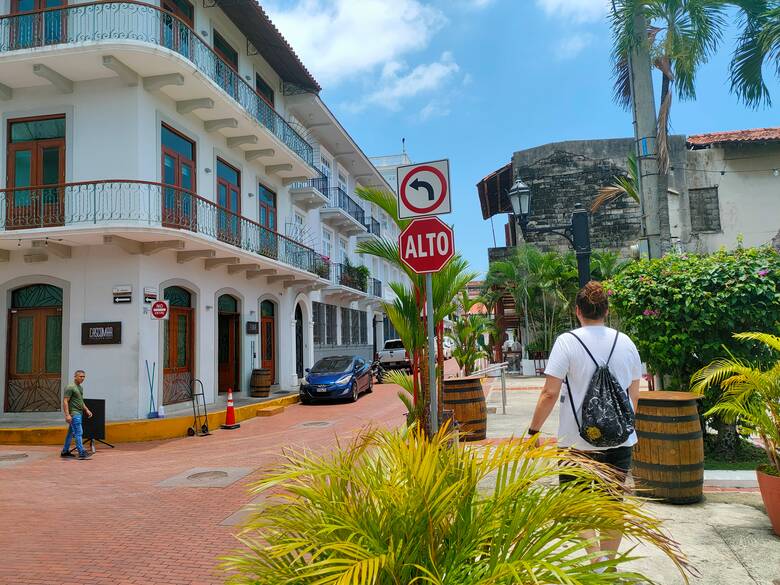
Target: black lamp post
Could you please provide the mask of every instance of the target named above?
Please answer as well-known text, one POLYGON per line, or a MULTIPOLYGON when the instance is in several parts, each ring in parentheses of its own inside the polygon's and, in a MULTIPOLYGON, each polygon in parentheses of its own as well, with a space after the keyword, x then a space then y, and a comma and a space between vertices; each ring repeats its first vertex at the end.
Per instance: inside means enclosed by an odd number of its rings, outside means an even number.
POLYGON ((589 227, 589 214, 580 203, 576 203, 572 215, 570 224, 558 226, 529 226, 528 218, 530 213, 531 201, 531 189, 517 176, 508 193, 514 215, 518 218, 523 232, 544 233, 552 233, 564 237, 571 245, 575 251, 578 267, 579 283, 581 288, 591 280, 590 273, 590 261, 591 251, 589 227))

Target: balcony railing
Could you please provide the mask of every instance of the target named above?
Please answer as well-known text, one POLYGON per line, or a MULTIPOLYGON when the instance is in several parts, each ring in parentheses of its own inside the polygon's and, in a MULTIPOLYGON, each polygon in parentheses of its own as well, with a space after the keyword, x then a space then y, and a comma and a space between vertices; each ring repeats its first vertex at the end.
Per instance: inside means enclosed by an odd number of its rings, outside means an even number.
POLYGON ((325 196, 328 196, 329 183, 328 179, 325 175, 321 174, 318 177, 305 181, 293 183, 290 189, 301 189, 312 188, 316 189, 325 196))
POLYGON ((363 208, 342 189, 339 187, 331 187, 328 191, 329 201, 327 205, 328 208, 339 208, 346 212, 360 223, 365 226, 365 212, 363 208))
POLYGON ((355 266, 338 263, 331 263, 332 275, 332 282, 344 286, 366 293, 368 289, 368 280, 355 266))
POLYGON ((158 183, 139 181, 109 180, 105 181, 72 183, 41 187, 29 187, 0 190, 0 231, 10 232, 25 229, 48 228, 62 226, 73 227, 126 225, 170 228, 192 232, 327 278, 329 271, 329 262, 314 250, 198 195, 182 189, 158 183))
POLYGON ((383 293, 382 282, 376 278, 372 278, 372 293, 374 297, 383 298, 383 293))
POLYGON ((133 2, 94 2, 0 17, 0 53, 54 45, 100 41, 131 41, 162 46, 175 52, 187 59, 235 100, 259 123, 265 127, 309 165, 313 165, 313 149, 246 81, 182 20, 170 13, 148 4, 133 2))
POLYGON ((368 233, 373 235, 377 237, 381 237, 381 226, 379 222, 372 217, 367 218, 369 221, 365 224, 367 229, 368 233))

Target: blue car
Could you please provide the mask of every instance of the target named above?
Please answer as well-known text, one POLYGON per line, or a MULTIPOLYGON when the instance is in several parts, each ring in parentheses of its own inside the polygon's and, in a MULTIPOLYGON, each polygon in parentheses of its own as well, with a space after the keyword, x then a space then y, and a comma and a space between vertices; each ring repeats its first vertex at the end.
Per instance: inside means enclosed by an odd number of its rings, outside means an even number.
POLYGON ((301 403, 306 404, 320 400, 340 400, 347 399, 353 402, 357 401, 359 396, 363 392, 371 392, 373 383, 370 365, 362 358, 355 356, 333 356, 320 359, 311 369, 307 368, 305 380, 300 387, 300 397, 301 403))

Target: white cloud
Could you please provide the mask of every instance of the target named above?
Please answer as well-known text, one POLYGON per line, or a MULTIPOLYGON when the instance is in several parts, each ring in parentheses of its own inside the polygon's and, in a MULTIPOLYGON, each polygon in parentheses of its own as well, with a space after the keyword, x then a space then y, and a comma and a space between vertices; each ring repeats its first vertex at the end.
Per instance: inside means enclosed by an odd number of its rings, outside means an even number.
POLYGON ((561 60, 570 59, 575 57, 591 44, 594 39, 594 35, 587 33, 573 33, 561 40, 556 49, 556 57, 561 60))
POLYGON ((352 111, 359 111, 370 105, 380 106, 395 111, 400 110, 402 101, 422 95, 429 94, 440 88, 460 70, 451 53, 445 51, 438 60, 430 63, 418 65, 410 70, 407 65, 395 61, 387 63, 384 67, 376 90, 370 93, 357 103, 351 105, 352 111))
POLYGON ((447 22, 441 11, 418 0, 296 0, 291 6, 278 0, 272 0, 263 4, 273 21, 320 83, 324 86, 332 85, 400 60, 405 54, 426 49, 433 35, 447 22))
POLYGON ((567 20, 572 20, 578 22, 591 22, 603 19, 608 13, 610 4, 610 0, 536 0, 537 6, 541 8, 547 16, 554 17, 562 17, 567 20))
POLYGON ((434 99, 424 106, 419 113, 419 117, 422 121, 426 121, 432 118, 439 117, 443 117, 447 116, 451 113, 451 109, 446 101, 434 99))
POLYGON ((494 0, 467 0, 467 4, 472 7, 475 8, 483 8, 493 3, 494 0))

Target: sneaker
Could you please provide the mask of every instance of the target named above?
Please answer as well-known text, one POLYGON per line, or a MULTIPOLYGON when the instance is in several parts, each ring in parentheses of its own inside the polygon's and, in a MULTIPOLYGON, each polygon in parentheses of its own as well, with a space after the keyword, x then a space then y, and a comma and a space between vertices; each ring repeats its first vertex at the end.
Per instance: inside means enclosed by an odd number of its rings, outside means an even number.
POLYGON ((69 452, 61 452, 60 456, 63 458, 74 458, 75 456, 73 453, 68 451, 69 452))
POLYGON ((92 454, 88 452, 86 452, 84 453, 79 455, 77 459, 84 460, 88 459, 92 457, 92 454))

